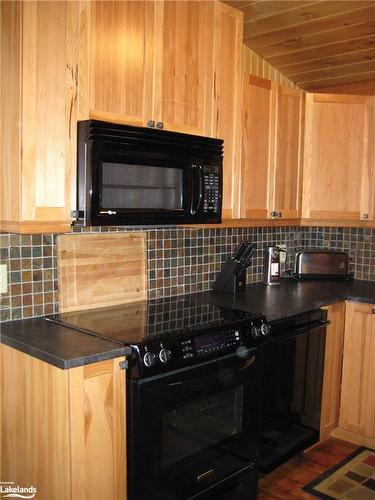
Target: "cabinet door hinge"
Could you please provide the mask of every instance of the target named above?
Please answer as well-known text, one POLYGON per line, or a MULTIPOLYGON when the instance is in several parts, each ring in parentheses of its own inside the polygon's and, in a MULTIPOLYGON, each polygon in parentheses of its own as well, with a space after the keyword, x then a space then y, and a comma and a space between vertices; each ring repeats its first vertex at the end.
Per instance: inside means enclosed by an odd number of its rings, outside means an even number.
POLYGON ((128 360, 124 360, 119 362, 119 366, 121 370, 128 370, 129 366, 128 360))

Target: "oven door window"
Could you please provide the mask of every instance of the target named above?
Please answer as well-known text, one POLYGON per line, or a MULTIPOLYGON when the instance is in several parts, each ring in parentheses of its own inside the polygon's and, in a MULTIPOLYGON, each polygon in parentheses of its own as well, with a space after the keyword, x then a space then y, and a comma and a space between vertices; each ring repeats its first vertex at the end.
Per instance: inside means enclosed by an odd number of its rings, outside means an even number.
POLYGON ((166 210, 171 211, 182 210, 184 205, 183 188, 184 183, 183 179, 184 175, 183 169, 179 168, 170 168, 162 166, 137 165, 125 163, 105 162, 101 162, 101 206, 103 209, 108 208, 130 210, 166 210))
POLYGON ((216 445, 227 439, 240 434, 242 430, 243 398, 243 386, 239 386, 223 392, 219 395, 212 395, 179 407, 163 414, 161 428, 161 467, 164 468, 203 450, 216 445))

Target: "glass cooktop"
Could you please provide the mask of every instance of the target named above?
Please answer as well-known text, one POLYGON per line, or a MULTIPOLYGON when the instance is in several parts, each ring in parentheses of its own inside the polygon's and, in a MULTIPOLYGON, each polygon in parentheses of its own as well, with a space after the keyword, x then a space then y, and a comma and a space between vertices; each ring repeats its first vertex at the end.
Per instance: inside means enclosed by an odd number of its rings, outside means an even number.
POLYGON ((47 319, 72 328, 117 342, 130 345, 139 343, 152 336, 163 336, 173 334, 197 333, 209 328, 227 325, 243 320, 261 316, 261 313, 252 313, 229 308, 225 308, 201 300, 201 297, 195 298, 188 296, 181 296, 127 304, 104 308, 62 313, 47 317, 47 319))

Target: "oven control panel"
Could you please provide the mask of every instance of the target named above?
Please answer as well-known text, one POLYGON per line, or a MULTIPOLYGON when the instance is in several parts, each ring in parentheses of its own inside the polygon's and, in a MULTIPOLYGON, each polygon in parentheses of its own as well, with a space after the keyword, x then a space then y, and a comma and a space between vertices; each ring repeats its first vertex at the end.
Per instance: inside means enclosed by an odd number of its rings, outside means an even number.
POLYGON ((241 344, 241 333, 239 328, 237 329, 230 329, 223 331, 202 335, 191 338, 185 339, 180 342, 181 351, 183 360, 188 360, 200 356, 209 355, 226 349, 241 344))

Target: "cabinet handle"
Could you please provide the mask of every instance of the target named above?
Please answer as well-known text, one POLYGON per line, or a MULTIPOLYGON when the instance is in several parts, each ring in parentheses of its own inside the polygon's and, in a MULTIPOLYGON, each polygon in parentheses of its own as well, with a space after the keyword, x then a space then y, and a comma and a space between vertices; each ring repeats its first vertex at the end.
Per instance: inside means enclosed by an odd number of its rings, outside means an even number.
POLYGON ((165 128, 164 127, 164 126, 163 122, 157 122, 156 124, 156 128, 161 129, 165 128))
POLYGON ((271 218, 277 218, 279 213, 280 212, 275 211, 271 211, 271 218))
POLYGON ((151 128, 154 128, 155 126, 155 122, 154 120, 150 120, 147 122, 147 126, 151 128))
POLYGON ((368 213, 364 213, 362 216, 363 219, 368 219, 369 218, 369 214, 368 213))
POLYGON ((279 211, 278 213, 278 217, 281 218, 282 218, 282 212, 279 211))
POLYGON ((371 313, 375 315, 375 307, 373 308, 372 309, 371 313))

